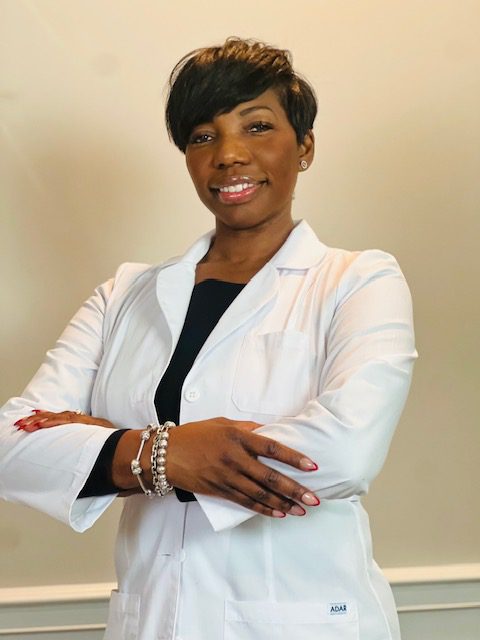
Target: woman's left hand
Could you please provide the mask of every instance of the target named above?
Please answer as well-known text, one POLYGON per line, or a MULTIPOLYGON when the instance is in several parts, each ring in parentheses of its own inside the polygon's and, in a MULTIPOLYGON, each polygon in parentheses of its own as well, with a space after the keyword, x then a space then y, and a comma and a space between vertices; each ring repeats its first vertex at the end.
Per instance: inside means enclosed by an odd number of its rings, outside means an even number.
POLYGON ((38 410, 33 410, 34 415, 18 420, 15 424, 18 430, 22 430, 30 433, 40 429, 48 428, 62 425, 70 423, 79 423, 95 425, 112 429, 117 427, 108 420, 87 415, 73 411, 53 412, 38 410))

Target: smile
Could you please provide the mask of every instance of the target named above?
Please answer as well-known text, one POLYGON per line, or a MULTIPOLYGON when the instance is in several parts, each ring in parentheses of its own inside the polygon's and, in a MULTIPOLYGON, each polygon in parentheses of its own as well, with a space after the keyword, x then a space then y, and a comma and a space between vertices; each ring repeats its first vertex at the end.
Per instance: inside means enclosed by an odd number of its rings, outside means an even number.
POLYGON ((235 204, 233 205, 243 204, 251 201, 256 195, 263 185, 265 183, 241 183, 243 184, 232 185, 221 187, 215 190, 215 191, 220 202, 224 204, 235 204))
POLYGON ((222 204, 229 204, 236 205, 248 202, 254 198, 266 181, 254 179, 250 176, 240 176, 227 176, 216 184, 212 185, 211 190, 222 204))
POLYGON ((255 186, 253 183, 244 183, 240 184, 232 185, 221 187, 218 190, 223 193, 239 193, 255 186))

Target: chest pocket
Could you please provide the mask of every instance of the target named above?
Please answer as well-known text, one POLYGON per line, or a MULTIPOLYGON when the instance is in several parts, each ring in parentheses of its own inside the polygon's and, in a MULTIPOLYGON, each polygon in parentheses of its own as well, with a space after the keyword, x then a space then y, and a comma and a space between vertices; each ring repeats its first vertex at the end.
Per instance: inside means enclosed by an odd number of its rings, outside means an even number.
POLYGON ((239 410, 251 413, 261 413, 279 416, 293 416, 299 413, 310 398, 311 372, 312 357, 309 352, 309 342, 308 335, 297 331, 286 331, 261 334, 250 334, 245 337, 239 355, 235 373, 232 395, 232 400, 239 410))

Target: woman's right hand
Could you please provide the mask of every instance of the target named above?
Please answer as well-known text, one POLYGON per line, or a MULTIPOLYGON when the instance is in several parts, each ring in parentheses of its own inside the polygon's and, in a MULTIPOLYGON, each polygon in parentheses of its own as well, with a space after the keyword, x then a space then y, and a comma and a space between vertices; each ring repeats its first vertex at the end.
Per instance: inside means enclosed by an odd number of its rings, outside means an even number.
POLYGON ((299 503, 313 507, 320 503, 318 499, 309 489, 259 461, 258 456, 274 459, 304 471, 317 470, 317 465, 304 455, 274 440, 254 433, 260 425, 253 422, 237 421, 219 417, 212 419, 184 424, 171 429, 170 433, 166 466, 166 474, 170 483, 176 487, 195 493, 218 496, 229 500, 267 516, 284 517, 287 513, 293 515, 303 515, 307 512, 299 503))

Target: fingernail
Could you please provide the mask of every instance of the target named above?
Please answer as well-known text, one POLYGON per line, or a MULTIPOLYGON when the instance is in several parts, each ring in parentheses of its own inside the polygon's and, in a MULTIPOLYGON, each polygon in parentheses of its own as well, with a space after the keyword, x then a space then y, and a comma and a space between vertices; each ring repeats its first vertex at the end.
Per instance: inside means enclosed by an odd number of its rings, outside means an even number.
POLYGON ((25 430, 25 427, 23 426, 17 426, 17 430, 25 430))
POLYGON ((273 510, 272 512, 272 516, 278 518, 282 518, 286 517, 286 514, 284 512, 276 510, 273 510))
POLYGON ((311 492, 307 492, 303 494, 302 498, 302 502, 310 506, 316 506, 320 504, 320 500, 312 493, 311 492))
POLYGON ((300 467, 304 470, 318 470, 318 465, 309 459, 307 458, 302 458, 300 461, 300 467))
POLYGON ((17 420, 14 424, 14 426, 17 426, 24 422, 24 419, 21 419, 17 420))
POLYGON ((40 413, 43 411, 38 409, 33 409, 32 412, 36 414, 39 413, 40 413))
POLYGON ((304 516, 306 513, 305 509, 297 505, 293 505, 288 512, 288 514, 298 516, 304 516))

